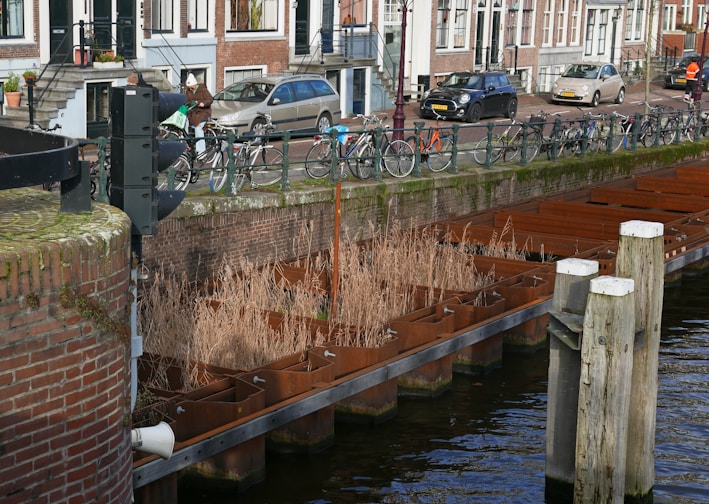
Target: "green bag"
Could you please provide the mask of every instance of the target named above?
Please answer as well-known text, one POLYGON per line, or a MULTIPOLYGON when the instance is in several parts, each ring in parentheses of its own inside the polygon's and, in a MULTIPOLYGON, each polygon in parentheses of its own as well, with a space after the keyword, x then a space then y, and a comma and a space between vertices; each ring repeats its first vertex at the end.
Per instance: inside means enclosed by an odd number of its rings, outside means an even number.
POLYGON ((187 113, 190 109, 186 104, 182 104, 173 114, 163 121, 162 120, 161 125, 170 125, 183 130, 187 129, 188 122, 187 113))

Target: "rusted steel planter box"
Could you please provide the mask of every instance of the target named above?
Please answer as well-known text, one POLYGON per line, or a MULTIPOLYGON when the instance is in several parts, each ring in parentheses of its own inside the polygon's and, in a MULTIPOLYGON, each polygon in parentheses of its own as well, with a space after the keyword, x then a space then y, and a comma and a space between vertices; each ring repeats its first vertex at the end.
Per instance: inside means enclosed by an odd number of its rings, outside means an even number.
MULTIPOLYGON (((396 416, 398 404, 397 400, 398 386, 396 377, 378 385, 354 395, 335 404, 335 420, 346 423, 378 424, 396 416)), ((389 359, 396 356, 399 352, 399 343, 397 337, 378 348, 330 345, 315 348, 309 351, 333 362, 335 380, 347 375, 389 359)))
MULTIPOLYGON (((507 284, 500 284, 494 288, 505 298, 505 310, 517 308, 534 300, 539 297, 552 294, 554 283, 548 280, 549 276, 542 274, 524 275, 521 279, 515 279, 507 284)), ((505 351, 526 352, 533 352, 546 343, 549 314, 544 314, 510 329, 503 334, 505 351)))
MULTIPOLYGON (((407 352, 419 346, 429 343, 442 336, 454 332, 455 319, 452 314, 444 313, 445 302, 420 309, 391 321, 390 328, 395 331, 400 343, 400 352, 407 352)), ((452 354, 419 367, 398 377, 398 395, 403 396, 426 397, 436 397, 449 389, 452 381, 452 354)))
MULTIPOLYGON (((241 378, 254 384, 264 390, 266 395, 266 407, 285 401, 314 388, 328 384, 334 379, 334 370, 331 362, 317 355, 297 354, 283 358, 244 374, 241 378)), ((316 412, 289 423, 283 427, 270 431, 266 436, 266 450, 284 453, 312 453, 323 450, 331 446, 334 440, 334 406, 328 406, 316 412)))
MULTIPOLYGON (((228 378, 184 395, 184 400, 175 407, 177 448, 193 439, 208 436, 210 431, 243 418, 265 408, 266 395, 263 389, 238 377, 228 378), (177 407, 181 408, 178 414, 177 407)), ((213 457, 201 461, 182 471, 180 476, 181 484, 198 488, 206 485, 232 490, 243 491, 255 484, 263 481, 265 477, 265 436, 259 436, 228 449, 213 457)))
POLYGON ((330 282, 328 272, 307 268, 299 267, 287 264, 281 264, 275 271, 275 281, 277 285, 283 282, 290 285, 301 283, 305 285, 313 285, 316 289, 315 293, 320 294, 328 294, 330 289, 330 282))
MULTIPOLYGON (((481 342, 471 345, 455 353, 453 357, 453 371, 459 373, 470 375, 479 375, 490 371, 501 364, 502 356, 502 334, 498 334, 481 342)), ((455 322, 455 331, 459 331, 484 321, 505 311, 505 299, 492 288, 481 291, 463 304, 450 303, 445 306, 452 311, 455 322)))
POLYGON ((202 387, 223 379, 224 377, 236 374, 240 371, 197 362, 186 363, 178 359, 148 353, 144 353, 138 360, 138 381, 156 395, 165 398, 175 397, 192 389, 202 387), (186 368, 190 369, 189 373, 199 385, 195 387, 184 382, 186 368), (157 374, 163 375, 159 378, 160 386, 148 385, 155 382, 157 374))

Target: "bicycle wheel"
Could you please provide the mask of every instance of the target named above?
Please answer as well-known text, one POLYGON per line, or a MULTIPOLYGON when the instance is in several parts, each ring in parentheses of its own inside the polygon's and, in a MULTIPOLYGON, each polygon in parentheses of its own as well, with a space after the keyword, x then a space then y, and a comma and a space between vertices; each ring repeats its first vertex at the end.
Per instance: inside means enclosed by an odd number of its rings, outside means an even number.
POLYGON ((327 177, 331 170, 332 164, 332 154, 331 141, 328 139, 324 139, 315 143, 308 151, 305 160, 305 170, 307 175, 311 178, 318 179, 327 177))
POLYGON ((517 159, 521 161, 522 157, 522 151, 525 150, 525 158, 526 162, 531 162, 536 156, 539 150, 540 140, 535 132, 528 133, 525 145, 522 133, 521 132, 511 139, 504 151, 504 160, 508 162, 517 159))
POLYGON ((644 147, 650 147, 654 145, 655 140, 657 131, 656 124, 653 122, 649 122, 644 129, 640 139, 644 147))
POLYGON ((350 163, 350 167, 354 166, 353 174, 361 180, 368 180, 374 175, 375 154, 376 156, 374 145, 368 142, 364 142, 357 150, 348 161, 350 163))
POLYGON ((446 136, 447 137, 440 137, 429 149, 427 157, 427 165, 430 171, 435 172, 440 172, 445 170, 450 166, 452 158, 453 142, 451 138, 446 136))
POLYGON ((190 162, 186 154, 182 154, 168 170, 160 174, 158 184, 158 189, 167 189, 169 185, 169 173, 172 168, 174 168, 174 189, 179 190, 186 190, 192 176, 190 162))
MULTIPOLYGON (((487 158, 487 147, 488 143, 487 138, 482 138, 476 145, 473 151, 473 157, 476 162, 481 165, 485 165, 487 158)), ((501 157, 504 146, 505 148, 504 142, 499 136, 495 135, 491 141, 491 163, 493 164, 501 157)))
POLYGON ((684 126, 682 130, 683 135, 689 142, 694 142, 697 132, 699 125, 696 117, 694 114, 689 117, 684 126))
POLYGON ((610 152, 613 153, 619 150, 622 145, 627 145, 627 136, 624 131, 622 126, 618 121, 613 124, 612 132, 609 124, 604 139, 603 146, 607 148, 608 141, 610 141, 610 152))
POLYGON ((565 158, 570 157, 576 154, 580 147, 579 144, 580 131, 577 127, 576 128, 564 130, 560 136, 559 141, 559 146, 557 156, 561 158, 565 158))
POLYGON ((660 133, 663 144, 667 145, 672 144, 675 140, 677 133, 678 123, 678 119, 673 117, 668 119, 664 124, 661 129, 660 133))
POLYGON ((252 158, 250 174, 252 186, 256 187, 261 186, 269 186, 277 183, 282 179, 283 161, 283 153, 277 148, 271 145, 265 145, 257 149, 255 154, 252 158))
MULTIPOLYGON (((409 143, 402 140, 394 140, 387 145, 383 157, 383 163, 387 172, 394 177, 399 178, 408 176, 413 171, 415 159, 414 149, 409 143)), ((415 144, 415 139, 412 140, 415 144)))

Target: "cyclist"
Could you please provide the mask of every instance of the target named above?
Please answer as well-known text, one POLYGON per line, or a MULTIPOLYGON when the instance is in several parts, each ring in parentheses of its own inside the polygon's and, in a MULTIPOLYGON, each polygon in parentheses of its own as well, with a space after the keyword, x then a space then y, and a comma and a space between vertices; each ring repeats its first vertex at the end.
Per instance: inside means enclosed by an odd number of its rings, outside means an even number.
POLYGON ((686 85, 685 90, 684 101, 688 103, 693 103, 694 98, 694 94, 697 82, 697 77, 700 70, 699 66, 697 62, 697 57, 692 57, 691 61, 686 70, 686 85))
MULTIPOLYGON (((204 133, 203 126, 211 116, 211 105, 213 101, 213 97, 207 88, 203 83, 198 83, 193 73, 189 73, 185 83, 186 88, 185 91, 187 102, 195 102, 197 105, 188 112, 188 116, 189 124, 194 127, 195 138, 204 138, 204 133)), ((205 150, 205 143, 203 139, 196 142, 196 149, 198 154, 205 150)))

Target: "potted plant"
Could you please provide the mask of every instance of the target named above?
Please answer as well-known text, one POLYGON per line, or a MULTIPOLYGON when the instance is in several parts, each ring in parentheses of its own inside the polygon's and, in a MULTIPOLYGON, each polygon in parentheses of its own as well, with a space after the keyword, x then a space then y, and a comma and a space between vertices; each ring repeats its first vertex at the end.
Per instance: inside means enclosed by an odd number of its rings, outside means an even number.
POLYGON ((19 76, 11 71, 3 84, 3 89, 5 97, 5 102, 8 107, 18 107, 20 102, 21 91, 19 89, 19 76))
POLYGON ((101 68, 122 68, 124 59, 123 56, 118 55, 114 55, 113 51, 107 51, 102 53, 97 54, 94 61, 94 67, 101 68))
POLYGON ((33 69, 26 69, 23 73, 24 80, 25 80, 25 85, 30 86, 34 85, 37 79, 37 74, 35 70, 33 69))

